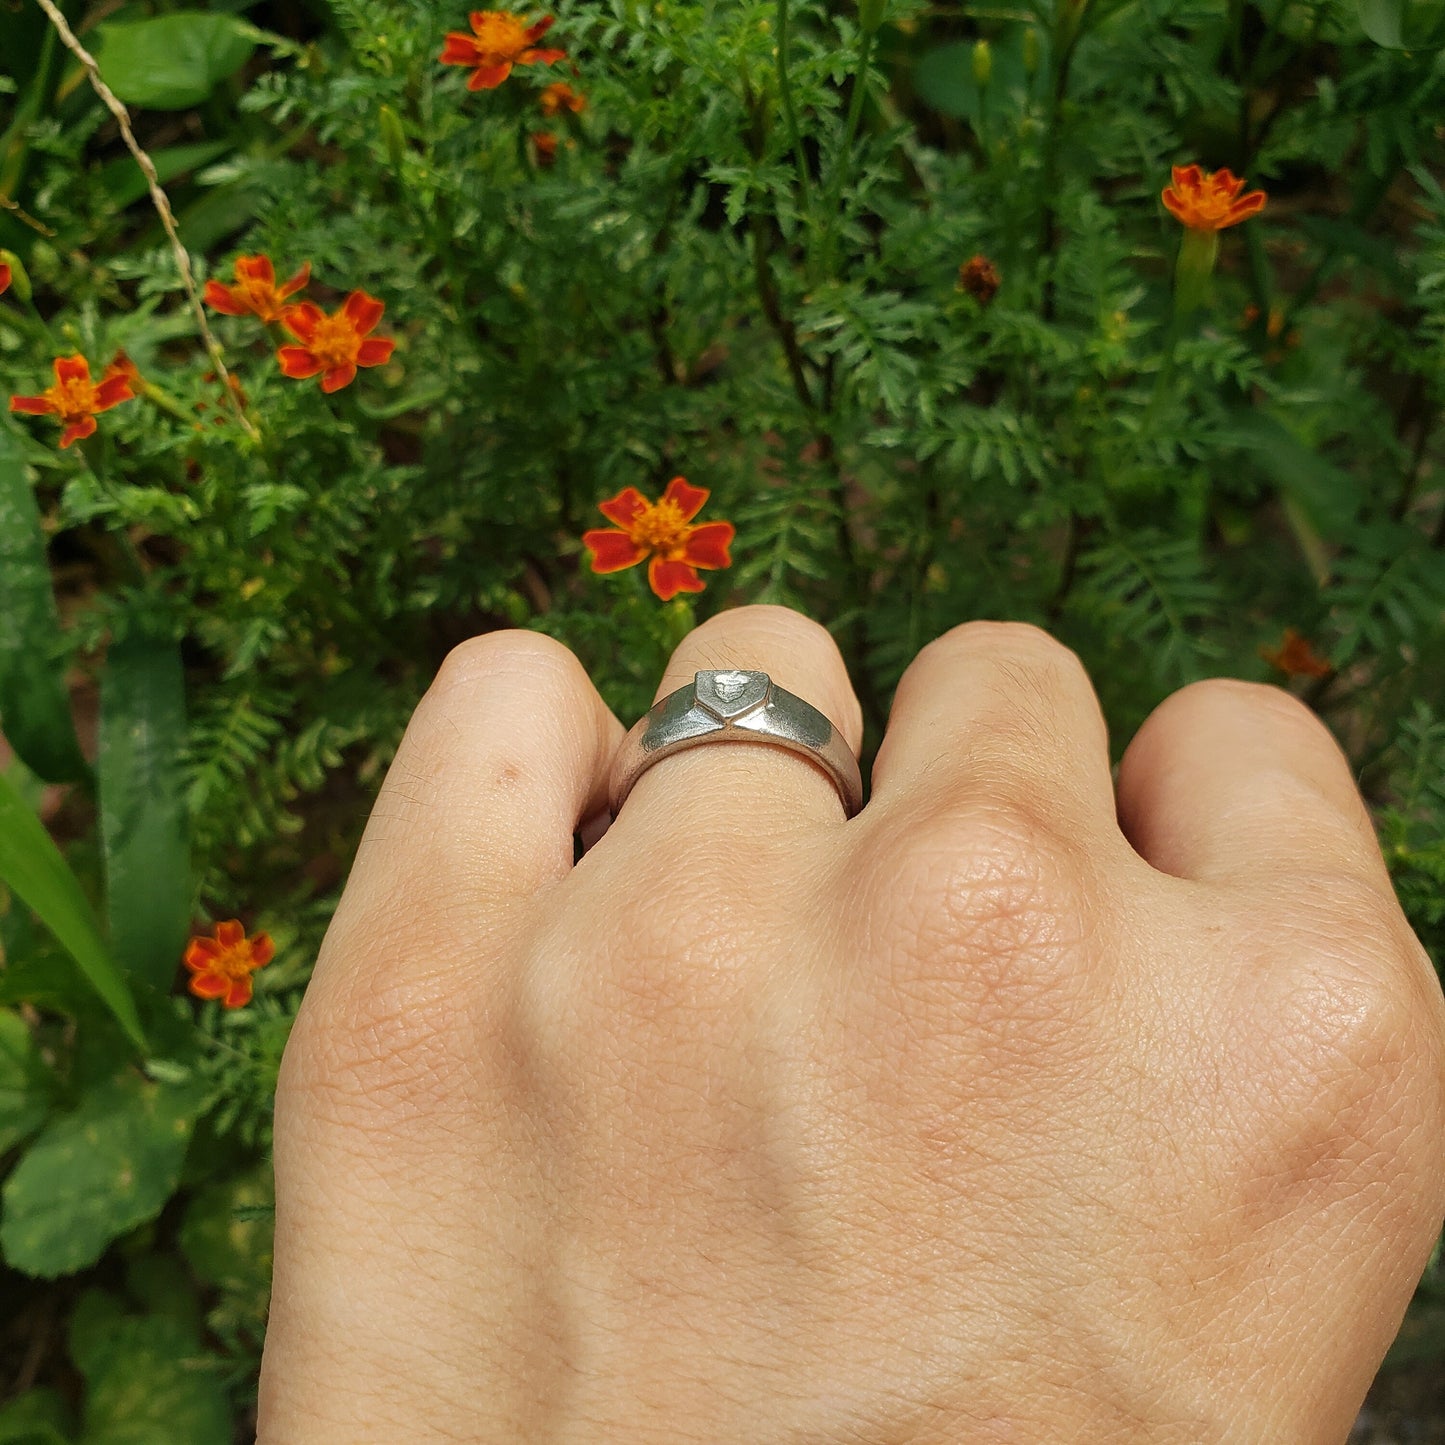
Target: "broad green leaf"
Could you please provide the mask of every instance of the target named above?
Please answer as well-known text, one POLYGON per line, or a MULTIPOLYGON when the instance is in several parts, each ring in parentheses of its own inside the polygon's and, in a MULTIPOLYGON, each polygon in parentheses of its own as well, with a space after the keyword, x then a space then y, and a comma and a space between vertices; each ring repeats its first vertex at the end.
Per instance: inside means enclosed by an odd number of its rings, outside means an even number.
POLYGON ((87 1382, 83 1428, 78 1445, 230 1445, 234 1431, 222 1381, 221 1362, 202 1348, 193 1324, 164 1314, 126 1314, 113 1298, 92 1290, 83 1297, 71 1324, 71 1354, 87 1382))
POLYGON ((49 1279, 94 1265, 111 1241, 159 1214, 177 1186, 200 1098, 195 1090, 158 1085, 129 1072, 91 1089, 75 1111, 54 1118, 29 1146, 5 1183, 0 1221, 0 1245, 8 1262, 23 1273, 49 1279))
POLYGON ((234 1179, 212 1185, 198 1193, 190 1205, 178 1237, 181 1249, 198 1278, 231 1293, 259 1293, 263 1302, 270 1286, 274 1219, 259 1212, 274 1202, 271 1168, 268 1163, 234 1179))
POLYGON ((116 959, 130 975, 164 992, 172 984, 185 943, 189 920, 191 887, 180 756, 185 740, 183 669, 177 644, 136 635, 111 645, 101 680, 99 792, 110 940, 116 959))
POLYGON ((63 1401, 54 1389, 43 1387, 28 1391, 0 1408, 0 1445, 70 1445, 71 1438, 66 1428, 66 1415, 63 1401))
POLYGON ((123 102, 146 108, 164 110, 185 110, 203 101, 220 82, 234 73, 249 59, 260 37, 255 28, 237 17, 220 12, 179 10, 149 19, 111 22, 99 26, 97 62, 103 79, 123 102))
POLYGON ((144 1050, 147 1046, 131 991, 102 937, 85 894, 40 821, 23 802, 5 776, 0 773, 0 880, 25 904, 36 913, 74 959, 134 1043, 144 1050))
POLYGON ((22 460, 18 440, 10 429, 0 426, 0 729, 17 755, 42 779, 53 782, 81 780, 90 773, 78 746, 60 661, 61 637, 39 514, 22 460))
POLYGON ((28 1027, 18 1014, 10 1010, 0 1010, 0 1155, 30 1134, 45 1121, 51 1094, 47 1085, 48 1071, 41 1057, 28 1027))
POLYGON ((1369 38, 1381 47, 1400 50, 1435 49, 1445 46, 1445 24, 1445 4, 1440 0, 1359 0, 1359 17, 1362 29, 1369 38))

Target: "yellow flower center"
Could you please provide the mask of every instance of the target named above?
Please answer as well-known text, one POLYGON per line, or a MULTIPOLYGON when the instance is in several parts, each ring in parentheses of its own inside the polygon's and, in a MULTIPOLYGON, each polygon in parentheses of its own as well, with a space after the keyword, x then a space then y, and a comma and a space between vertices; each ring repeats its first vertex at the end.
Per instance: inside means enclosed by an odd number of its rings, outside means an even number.
POLYGON ((672 501, 663 499, 640 514, 629 526, 628 530, 634 541, 647 546, 667 557, 681 554, 692 529, 684 519, 681 509, 672 501))
POLYGON ((359 351, 360 339, 352 322, 343 312, 336 315, 324 317, 317 325, 314 339, 306 347, 324 368, 330 369, 355 363, 359 351))
POLYGON ((43 394, 54 408, 57 415, 67 422, 72 422, 93 414, 96 410, 97 388, 89 379, 74 378, 58 382, 47 389, 43 394))
POLYGON ((522 21, 514 13, 502 11, 482 11, 473 24, 475 37, 474 44, 479 62, 484 65, 495 65, 512 61, 532 45, 522 21))
POLYGON ((206 971, 223 977, 232 982, 242 981, 254 971, 255 967, 250 939, 227 947, 223 947, 218 955, 207 961, 206 971))
POLYGON ((240 286, 247 300, 258 318, 268 323, 279 318, 284 305, 280 298, 276 287, 259 278, 251 278, 241 282, 240 286))

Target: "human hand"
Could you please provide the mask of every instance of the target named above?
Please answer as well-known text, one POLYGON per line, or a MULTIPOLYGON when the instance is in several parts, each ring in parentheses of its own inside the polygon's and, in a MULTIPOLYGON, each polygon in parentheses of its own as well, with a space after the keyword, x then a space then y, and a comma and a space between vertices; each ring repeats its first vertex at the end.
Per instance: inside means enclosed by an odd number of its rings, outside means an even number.
MULTIPOLYGON (((804 758, 767 746, 706 746, 662 760, 642 776, 611 827, 574 868, 573 829, 605 807, 608 766, 623 731, 570 653, 538 634, 495 632, 456 649, 419 706, 379 798, 288 1047, 276 1102, 276 1272, 261 1384, 260 1445, 381 1442, 830 1442, 1342 1442, 1397 1325, 1445 1214, 1445 1007, 1427 957, 1405 923, 1347 764, 1320 722, 1282 691, 1224 680, 1187 687, 1156 710, 1126 752, 1115 791, 1098 703, 1074 655, 1033 628, 974 622, 925 647, 900 683, 863 812, 847 822, 831 781, 804 758)), ((683 640, 658 696, 707 668, 758 668, 830 716, 857 749, 860 712, 831 637, 795 612, 754 606, 720 614, 683 640)))

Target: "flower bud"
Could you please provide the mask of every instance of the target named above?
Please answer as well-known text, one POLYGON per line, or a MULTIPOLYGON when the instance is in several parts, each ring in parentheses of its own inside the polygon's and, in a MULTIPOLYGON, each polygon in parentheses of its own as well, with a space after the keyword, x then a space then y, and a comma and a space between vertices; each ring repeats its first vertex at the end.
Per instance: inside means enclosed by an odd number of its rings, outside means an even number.
POLYGON ((401 172, 406 146, 404 130, 399 115, 389 104, 382 104, 378 114, 378 124, 391 166, 395 172, 401 172))
POLYGON ((1035 27, 1029 26, 1024 29, 1022 44, 1022 62, 1026 75, 1031 77, 1037 73, 1040 60, 1040 48, 1038 31, 1035 27))
POLYGON ((991 47, 987 39, 979 39, 975 44, 972 51, 972 68, 974 79, 980 90, 987 89, 992 71, 992 56, 991 47))
POLYGON ((18 256, 8 249, 0 249, 0 263, 9 268, 10 274, 10 288, 18 300, 27 304, 31 301, 33 292, 31 282, 25 267, 18 256))

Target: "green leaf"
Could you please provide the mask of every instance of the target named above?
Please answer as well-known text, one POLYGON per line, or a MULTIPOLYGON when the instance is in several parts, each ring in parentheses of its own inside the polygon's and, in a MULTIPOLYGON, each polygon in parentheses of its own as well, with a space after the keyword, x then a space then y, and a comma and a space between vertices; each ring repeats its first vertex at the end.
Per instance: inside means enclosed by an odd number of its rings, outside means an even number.
MULTIPOLYGON (((232 142, 223 140, 163 148, 149 153, 156 170, 159 183, 164 186, 171 181, 218 159, 233 149, 232 142)), ((97 180, 117 206, 126 207, 145 197, 148 191, 146 178, 132 158, 127 157, 110 162, 100 168, 97 180)))
POLYGON ((99 26, 97 62, 103 79, 123 102, 146 108, 164 110, 185 110, 203 101, 217 85, 247 63, 260 37, 256 29, 237 17, 223 13, 182 10, 144 20, 110 22, 99 26))
POLYGON ((32 1143, 6 1181, 0 1223, 0 1246, 12 1267, 32 1276, 51 1278, 94 1265, 112 1240, 159 1214, 177 1186, 200 1100, 195 1091, 154 1084, 132 1072, 92 1088, 75 1111, 55 1118, 32 1143))
POLYGON ((16 1012, 0 1009, 0 1155, 30 1134, 44 1122, 49 1104, 48 1072, 27 1026, 16 1012))
POLYGON ((190 917, 191 886, 181 763, 185 734, 183 670, 178 645, 141 636, 128 637, 110 647, 101 681, 99 791, 108 916, 112 949, 122 968, 164 993, 172 984, 184 946, 190 917))
POLYGON ((1441 0, 1359 0, 1359 19, 1365 34, 1380 47, 1397 50, 1436 49, 1445 46, 1445 38, 1441 38, 1441 20, 1445 13, 1441 0))
POLYGON ((1232 413, 1224 433, 1239 445, 1260 455, 1264 470, 1286 499, 1295 501, 1325 541, 1342 541, 1353 531, 1363 498, 1358 481, 1351 474, 1323 458, 1291 432, 1277 417, 1253 408, 1240 408, 1232 413))
POLYGON ((6 777, 0 773, 0 881, 37 914, 74 959, 134 1043, 144 1051, 147 1046, 133 997, 124 977, 103 940, 85 894, 40 821, 24 803, 6 777))
POLYGON ((270 1285, 274 1216, 265 1207, 273 1204, 272 1172, 269 1163, 236 1178, 201 1190, 190 1205, 178 1239, 187 1262, 201 1280, 231 1293, 258 1293, 263 1303, 270 1285))
POLYGON ((37 1388, 20 1395, 0 1409, 0 1445, 70 1445, 64 1405, 58 1393, 51 1388, 37 1388))
POLYGON ((84 1295, 71 1325, 71 1353, 88 1384, 80 1445, 231 1445, 233 1427, 220 1372, 220 1362, 202 1349, 193 1324, 161 1314, 133 1315, 122 1312, 113 1298, 93 1290, 84 1295))
POLYGON ((77 741, 60 663, 61 637, 40 517, 24 466, 19 441, 11 430, 0 426, 0 728, 17 755, 41 778, 50 782, 82 780, 90 775, 77 741))

